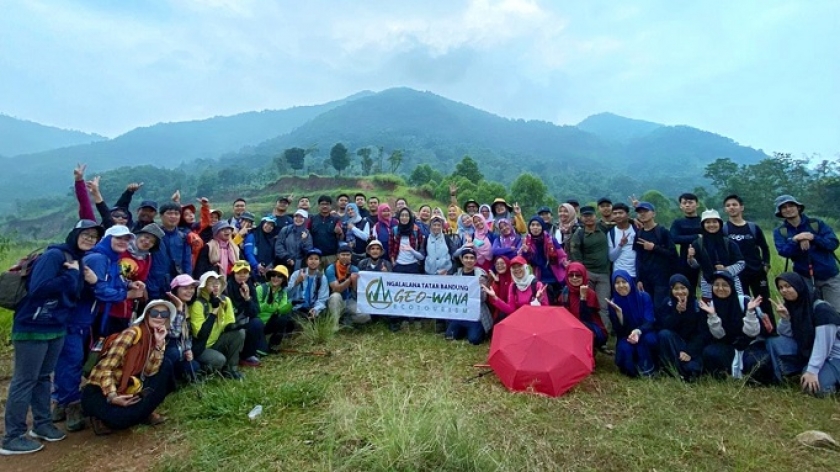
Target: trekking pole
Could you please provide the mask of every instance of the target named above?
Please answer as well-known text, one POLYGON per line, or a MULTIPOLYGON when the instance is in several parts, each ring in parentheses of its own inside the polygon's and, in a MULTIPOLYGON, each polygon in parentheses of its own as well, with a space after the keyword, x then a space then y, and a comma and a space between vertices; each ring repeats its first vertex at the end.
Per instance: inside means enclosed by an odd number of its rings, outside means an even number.
POLYGON ((482 371, 475 375, 464 379, 464 383, 469 383, 476 380, 481 378, 495 371, 493 371, 489 364, 474 364, 473 367, 478 368, 489 368, 489 369, 482 371))

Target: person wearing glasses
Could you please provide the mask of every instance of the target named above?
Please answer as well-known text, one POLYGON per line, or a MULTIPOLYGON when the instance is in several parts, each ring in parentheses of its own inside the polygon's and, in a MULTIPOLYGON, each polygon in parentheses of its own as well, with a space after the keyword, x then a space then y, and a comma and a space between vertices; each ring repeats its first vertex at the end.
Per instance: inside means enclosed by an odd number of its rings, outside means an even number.
POLYGON ((111 430, 126 429, 141 423, 156 425, 163 423, 166 419, 154 411, 174 387, 171 373, 172 365, 164 360, 170 318, 175 317, 177 309, 170 301, 154 300, 148 303, 142 315, 128 328, 117 335, 109 338, 103 347, 101 356, 91 373, 87 384, 82 391, 82 407, 85 414, 91 417, 94 430, 97 435, 108 434, 111 430))
POLYGON ((29 276, 28 292, 18 305, 14 313, 11 340, 14 346, 14 370, 5 406, 5 433, 0 450, 1 455, 16 455, 33 453, 42 449, 44 445, 34 439, 52 442, 63 440, 67 435, 53 424, 50 409, 51 376, 54 370, 68 331, 68 322, 74 315, 85 283, 95 283, 95 275, 84 263, 83 256, 93 248, 104 232, 104 228, 91 220, 80 220, 66 238, 64 243, 50 246, 39 258, 29 276), (27 415, 31 407, 33 425, 27 436, 27 415))

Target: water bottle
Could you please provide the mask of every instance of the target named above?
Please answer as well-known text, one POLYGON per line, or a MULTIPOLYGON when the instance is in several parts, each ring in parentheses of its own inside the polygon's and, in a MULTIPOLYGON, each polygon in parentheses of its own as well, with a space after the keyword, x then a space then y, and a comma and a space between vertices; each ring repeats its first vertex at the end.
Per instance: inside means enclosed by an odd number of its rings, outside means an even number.
POLYGON ((262 414, 263 409, 263 405, 257 405, 249 412, 248 417, 250 421, 253 421, 262 414))

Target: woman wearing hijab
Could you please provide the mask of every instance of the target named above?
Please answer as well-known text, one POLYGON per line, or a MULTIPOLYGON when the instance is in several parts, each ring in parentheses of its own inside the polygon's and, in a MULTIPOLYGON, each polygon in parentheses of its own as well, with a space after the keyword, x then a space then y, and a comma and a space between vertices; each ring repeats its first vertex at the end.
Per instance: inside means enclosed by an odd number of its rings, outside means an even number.
POLYGON ((774 301, 775 308, 781 319, 778 326, 779 336, 768 339, 766 343, 773 366, 776 381, 781 382, 784 376, 802 373, 800 382, 804 390, 817 396, 835 393, 840 383, 840 340, 837 335, 840 330, 840 316, 835 308, 825 301, 818 300, 802 276, 793 272, 785 272, 776 278, 776 286, 782 298, 781 302, 774 301))
POLYGON ((702 276, 700 282, 702 297, 706 300, 711 300, 711 279, 716 271, 726 271, 733 276, 737 293, 743 295, 743 290, 738 275, 745 268, 745 262, 738 245, 722 233, 723 222, 717 210, 707 210, 702 213, 701 220, 701 232, 698 238, 691 243, 688 250, 688 262, 691 268, 701 270, 702 276))
POLYGON ((627 271, 617 270, 612 274, 613 298, 608 301, 610 319, 617 338, 615 362, 621 372, 630 377, 651 377, 655 372, 656 367, 655 363, 657 344, 657 338, 654 329, 655 318, 652 299, 647 293, 638 291, 635 280, 627 271))
POLYGON ((475 232, 474 221, 471 215, 467 213, 463 213, 458 217, 457 234, 463 243, 471 242, 475 232))
POLYGON ((608 339, 608 333, 599 314, 600 306, 597 294, 589 286, 588 272, 581 262, 571 262, 567 268, 566 281, 566 286, 563 290, 560 299, 560 304, 581 321, 593 334, 593 347, 597 350, 604 350, 608 339))
POLYGON ((80 220, 68 234, 63 244, 50 245, 41 255, 28 277, 28 291, 15 310, 13 320, 11 338, 14 349, 14 368, 5 406, 5 433, 0 450, 1 455, 17 455, 37 452, 43 448, 42 444, 27 437, 27 416, 31 407, 33 424, 28 436, 52 442, 66 438, 66 434, 54 426, 50 410, 51 378, 68 331, 68 323, 74 315, 85 284, 95 283, 95 275, 84 265, 83 256, 95 246, 105 230, 93 220, 80 220))
POLYGON ((262 218, 258 229, 251 231, 246 235, 243 246, 244 259, 248 262, 251 268, 251 275, 255 283, 261 283, 265 281, 265 273, 268 267, 273 266, 274 260, 274 249, 276 238, 275 230, 276 226, 276 219, 272 216, 267 216, 262 218))
POLYGON ((558 216, 559 218, 558 227, 554 235, 555 239, 565 248, 567 248, 567 243, 576 230, 582 226, 577 217, 577 213, 574 207, 568 203, 563 203, 558 208, 558 216))
MULTIPOLYGON (((507 302, 509 301, 508 297, 511 285, 514 284, 511 265, 513 260, 503 256, 495 257, 492 270, 488 273, 492 281, 491 286, 502 301, 507 302)), ((527 270, 527 264, 521 256, 518 257, 523 263, 523 270, 527 270)))
POLYGON ((510 259, 514 258, 519 254, 519 250, 522 244, 522 239, 520 235, 515 232, 513 227, 508 219, 501 218, 496 221, 496 227, 498 230, 498 235, 492 245, 492 253, 493 257, 504 256, 510 259))
POLYGON ((449 236, 443 232, 444 219, 436 216, 430 220, 430 234, 426 239, 424 267, 426 275, 446 275, 451 270, 453 265, 451 248, 455 247, 449 236))
POLYGON ((360 215, 358 206, 354 203, 348 203, 346 207, 346 220, 343 224, 343 233, 345 238, 345 242, 350 246, 352 254, 352 264, 357 265, 366 255, 367 240, 371 238, 370 226, 369 222, 360 215))
POLYGON ((82 391, 82 406, 85 413, 91 416, 95 434, 107 434, 116 429, 126 429, 141 423, 156 425, 166 420, 154 411, 173 388, 170 363, 163 360, 167 339, 167 328, 169 321, 178 311, 172 303, 162 300, 152 300, 146 307, 142 315, 131 326, 109 341, 103 348, 100 358, 89 377, 89 381, 82 391))
POLYGON ((527 262, 521 256, 517 256, 510 262, 511 282, 503 300, 499 293, 491 286, 482 286, 482 290, 487 294, 489 302, 500 311, 499 322, 523 306, 534 304, 541 305, 548 305, 548 301, 545 295, 545 287, 537 281, 535 276, 526 270, 527 262))
POLYGON ((717 376, 731 375, 736 378, 742 378, 744 373, 749 374, 758 362, 755 349, 749 349, 761 331, 757 310, 761 300, 760 296, 755 299, 737 294, 733 277, 727 271, 717 271, 712 278, 712 300, 710 304, 701 300, 698 302, 700 309, 707 314, 707 324, 712 337, 711 341, 702 351, 702 363, 705 371, 717 376))
POLYGON ((495 239, 495 235, 491 231, 484 218, 481 214, 475 214, 473 218, 474 231, 472 243, 477 256, 477 266, 481 268, 487 272, 491 269, 493 257, 492 252, 492 246, 495 239))
POLYGON ((662 365, 667 368, 672 368, 683 380, 690 381, 699 377, 702 372, 702 355, 703 349, 709 342, 711 338, 705 315, 699 308, 693 291, 688 288, 690 284, 687 278, 681 274, 675 274, 669 279, 670 291, 669 300, 661 308, 659 317, 662 329, 658 332, 660 360, 662 365))
POLYGON ((447 211, 446 220, 446 227, 447 234, 453 235, 458 234, 458 230, 460 226, 460 219, 461 211, 460 207, 456 204, 450 204, 447 211))
POLYGON ((419 274, 424 272, 421 269, 421 264, 425 257, 423 253, 424 239, 423 235, 414 221, 414 217, 412 213, 407 207, 403 207, 397 213, 398 224, 392 228, 392 232, 389 244, 389 253, 393 266, 393 271, 397 273, 404 273, 419 274))
POLYGON ((567 255, 559 243, 544 229, 547 224, 538 216, 533 216, 528 223, 528 233, 525 238, 520 249, 521 254, 531 266, 537 279, 547 286, 547 293, 550 303, 556 304, 561 294, 566 275, 567 255))
POLYGON ((490 205, 486 204, 482 204, 479 208, 479 213, 484 219, 487 230, 493 232, 494 230, 494 222, 495 220, 492 214, 491 210, 490 205))

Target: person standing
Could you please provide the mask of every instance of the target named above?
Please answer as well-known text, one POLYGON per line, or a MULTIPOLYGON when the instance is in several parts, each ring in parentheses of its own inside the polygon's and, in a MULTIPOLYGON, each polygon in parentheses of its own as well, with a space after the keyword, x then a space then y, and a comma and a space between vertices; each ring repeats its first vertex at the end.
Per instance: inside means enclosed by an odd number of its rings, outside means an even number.
POLYGON ((776 322, 771 303, 767 274, 770 269, 770 263, 771 257, 767 241, 761 228, 753 222, 744 220, 744 201, 737 195, 733 194, 724 198, 724 209, 728 216, 728 220, 722 228, 723 233, 738 246, 745 262, 745 268, 738 276, 745 294, 754 297, 762 296, 761 310, 769 317, 774 327, 776 322))
POLYGON ((308 228, 312 237, 312 245, 321 252, 321 263, 323 269, 332 264, 337 260, 337 253, 339 241, 343 240, 343 233, 340 217, 331 213, 332 198, 326 195, 321 195, 318 199, 318 214, 310 216, 308 228))
MULTIPOLYGON (((691 286, 691 289, 696 290, 699 280, 700 271, 691 267, 688 262, 688 249, 692 243, 702 233, 701 219, 697 212, 698 202, 698 197, 692 193, 684 193, 678 197, 680 208, 683 213, 683 218, 676 219, 672 224, 670 230, 670 235, 674 244, 679 246, 678 263, 676 268, 676 272, 681 273, 687 277, 691 286)), ((665 277, 666 287, 668 277, 665 277)))
POLYGON ((656 213, 654 205, 648 202, 639 202, 636 206, 637 221, 642 225, 636 232, 636 237, 633 243, 633 248, 636 254, 636 268, 638 288, 650 294, 656 310, 669 298, 669 281, 673 265, 677 258, 676 248, 669 232, 655 222, 656 213))
POLYGON ((637 275, 636 270, 636 255, 633 245, 636 234, 636 228, 630 224, 629 215, 629 208, 626 204, 619 202, 612 207, 613 216, 612 220, 615 224, 607 234, 608 250, 609 258, 613 266, 613 271, 618 270, 626 270, 634 279, 637 275))
MULTIPOLYGON (((596 293, 599 300, 609 298, 611 292, 610 279, 610 265, 607 236, 596 220, 595 208, 591 206, 585 206, 580 209, 583 227, 578 229, 571 238, 571 244, 570 261, 580 262, 586 267, 590 286, 596 293)), ((598 311, 604 326, 610 329, 608 308, 605 304, 598 311)))
POLYGON ((836 309, 840 309, 840 272, 834 252, 840 244, 834 230, 821 220, 808 217, 804 212, 805 206, 790 195, 781 195, 775 199, 776 216, 785 220, 774 231, 774 242, 779 255, 793 261, 793 271, 803 276, 821 295, 822 299, 828 302, 836 309))

